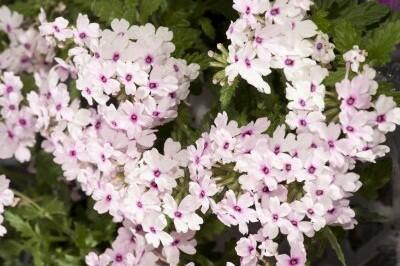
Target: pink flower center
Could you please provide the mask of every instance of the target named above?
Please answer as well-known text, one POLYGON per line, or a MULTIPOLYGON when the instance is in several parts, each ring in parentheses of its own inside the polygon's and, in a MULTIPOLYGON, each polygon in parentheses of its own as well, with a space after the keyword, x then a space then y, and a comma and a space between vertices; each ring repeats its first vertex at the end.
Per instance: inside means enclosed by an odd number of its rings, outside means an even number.
POLYGON ((129 82, 131 81, 133 76, 131 74, 127 74, 125 77, 125 79, 128 83, 129 82))
POLYGON ((297 258, 291 258, 289 262, 289 265, 298 265, 298 261, 299 262, 297 258))
POLYGON ((88 35, 84 32, 80 32, 82 33, 79 33, 79 38, 81 39, 85 39, 87 36, 88 35))
POLYGON ((179 211, 175 211, 174 216, 177 218, 181 218, 182 217, 182 213, 179 211))
POLYGON ((273 8, 272 10, 271 8, 270 14, 273 16, 279 15, 280 13, 280 12, 279 8, 273 8))
POLYGON ((237 212, 241 212, 242 210, 240 206, 236 205, 232 208, 237 212))
POLYGON ((288 58, 284 61, 285 65, 289 66, 293 66, 294 64, 294 60, 293 60, 289 58, 288 58))
POLYGON ((346 100, 346 103, 350 106, 352 106, 355 102, 355 98, 351 96, 346 100))
POLYGON ((378 123, 382 123, 386 121, 386 118, 384 114, 380 114, 382 115, 378 115, 376 119, 377 124, 378 123))

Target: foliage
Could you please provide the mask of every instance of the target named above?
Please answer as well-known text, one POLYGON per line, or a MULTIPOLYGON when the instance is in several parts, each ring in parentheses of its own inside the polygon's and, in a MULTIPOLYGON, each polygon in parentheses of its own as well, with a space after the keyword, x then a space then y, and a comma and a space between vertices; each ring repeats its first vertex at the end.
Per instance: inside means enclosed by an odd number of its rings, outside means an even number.
MULTIPOLYGON (((262 116, 268 116, 273 123, 270 128, 271 131, 284 121, 286 111, 286 100, 284 96, 282 74, 276 71, 268 78, 273 91, 270 95, 261 94, 244 83, 237 80, 231 85, 227 84, 221 88, 210 83, 213 72, 209 67, 210 60, 206 52, 215 48, 217 43, 226 41, 225 32, 235 15, 231 7, 232 0, 206 0, 202 1, 188 0, 72 0, 61 2, 54 0, 6 0, 2 2, 33 20, 42 6, 50 17, 62 15, 71 21, 75 19, 79 12, 87 14, 106 26, 113 18, 126 18, 130 23, 143 24, 150 21, 157 26, 167 26, 174 32, 175 56, 184 58, 189 62, 194 62, 200 64, 202 72, 197 89, 199 94, 204 87, 208 87, 213 93, 214 100, 218 103, 206 115, 199 128, 191 127, 192 116, 188 107, 181 105, 177 119, 161 128, 157 134, 161 141, 170 136, 185 145, 190 145, 206 129, 210 127, 211 120, 219 110, 226 110, 231 119, 243 124, 262 116)), ((0 171, 11 178, 15 191, 21 191, 19 208, 11 208, 6 212, 5 217, 9 232, 0 242, 0 255, 3 265, 82 265, 85 254, 96 248, 100 250, 109 245, 116 233, 114 224, 104 216, 100 216, 93 211, 91 202, 82 197, 74 183, 66 183, 60 179, 61 171, 52 160, 51 156, 39 151, 37 146, 33 165, 3 166, 0 171), (33 167, 37 172, 30 172, 33 167)), ((329 33, 336 46, 337 58, 331 65, 332 74, 325 81, 328 90, 332 89, 337 81, 345 76, 345 66, 341 54, 358 44, 369 52, 368 60, 371 65, 379 67, 388 63, 396 44, 400 42, 400 20, 389 9, 374 2, 358 3, 354 0, 316 0, 310 16, 322 31, 329 33)), ((218 221, 211 218, 199 233, 199 249, 195 261, 200 265, 221 265, 227 261, 234 261, 234 241, 226 242, 225 251, 211 248, 216 239, 222 234, 224 229, 218 221)), ((384 159, 375 164, 358 169, 364 185, 359 194, 369 199, 376 199, 379 191, 389 180, 391 165, 390 159, 384 159)), ((329 228, 322 232, 318 243, 310 243, 310 247, 317 246, 322 249, 317 252, 322 253, 328 245, 334 249, 341 263, 345 266, 345 259, 336 236, 329 228)), ((388 83, 381 89, 393 96, 400 104, 400 95, 392 90, 392 85, 388 83)), ((27 78, 23 81, 28 88, 33 88, 33 81, 27 78)))

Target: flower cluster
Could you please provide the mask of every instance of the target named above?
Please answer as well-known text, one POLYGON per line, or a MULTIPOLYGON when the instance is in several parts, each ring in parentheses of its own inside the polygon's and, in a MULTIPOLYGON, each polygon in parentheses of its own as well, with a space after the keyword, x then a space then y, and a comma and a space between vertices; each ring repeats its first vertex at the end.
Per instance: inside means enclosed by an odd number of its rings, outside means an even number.
MULTIPOLYGON (((9 36, 12 45, 0 57, 0 68, 7 70, 1 74, 0 93, 0 141, 8 144, 0 146, 0 159, 14 157, 20 161, 28 161, 37 132, 43 137, 42 147, 54 156, 54 161, 61 166, 67 181, 76 181, 85 193, 95 200, 94 208, 98 213, 111 215, 114 222, 122 224, 112 246, 99 255, 92 252, 86 256, 88 266, 125 265, 155 265, 159 262, 175 265, 180 264, 180 253, 195 255, 196 240, 195 235, 208 216, 213 215, 228 227, 237 226, 242 236, 235 247, 242 265, 256 265, 261 261, 274 261, 278 266, 305 265, 306 255, 304 240, 327 226, 339 226, 350 230, 357 222, 348 200, 361 186, 358 175, 353 170, 357 161, 373 162, 390 150, 384 144, 386 133, 394 130, 400 122, 400 112, 392 98, 382 95, 376 96, 378 85, 374 80, 376 72, 365 64, 360 68, 368 55, 357 47, 343 55, 348 67, 346 77, 336 84, 336 91, 329 91, 322 83, 329 73, 325 67, 335 56, 327 35, 317 31, 315 24, 305 18, 312 2, 308 0, 235 0, 233 7, 240 12, 240 18, 231 24, 227 34, 232 43, 226 53, 229 65, 225 70, 230 83, 239 75, 262 92, 268 93, 270 89, 264 78, 273 69, 282 69, 287 80, 286 91, 289 112, 286 117, 286 124, 277 127, 271 136, 265 133, 270 125, 268 118, 262 118, 243 126, 229 120, 226 113, 218 114, 209 132, 205 132, 194 144, 185 149, 177 142, 167 138, 162 152, 154 148, 157 127, 174 119, 179 105, 189 95, 189 84, 199 75, 199 66, 171 56, 174 49, 172 32, 163 27, 156 28, 152 25, 132 26, 124 19, 111 21, 111 29, 103 29, 80 13, 74 26, 61 16, 49 22, 41 12, 39 32, 32 28, 26 31, 19 29, 23 18, 5 7, 0 7, 0 26, 9 36), (33 72, 37 91, 23 92, 21 79, 12 72, 33 72), (290 255, 280 254, 282 238, 290 244, 290 255), (56 46, 68 50, 67 58, 55 58, 56 46), (29 67, 19 59, 29 55, 29 67), (74 90, 84 99, 71 96, 74 90)), ((13 195, 4 176, 0 176, 0 207, 10 205, 13 195)))
POLYGON ((313 1, 306 0, 302 1, 292 0, 277 0, 273 2, 266 0, 235 0, 233 8, 239 12, 240 16, 236 21, 232 22, 227 32, 227 36, 231 43, 228 48, 228 65, 225 69, 225 73, 228 78, 228 82, 232 82, 239 75, 249 83, 257 88, 260 92, 270 93, 270 87, 263 77, 271 73, 271 69, 282 69, 288 81, 301 80, 303 72, 320 62, 325 65, 334 59, 333 44, 329 43, 329 39, 327 35, 317 31, 317 26, 310 20, 305 17, 313 1))
MULTIPOLYGON (((32 26, 26 29, 22 28, 23 16, 16 12, 12 12, 7 6, 0 6, 0 31, 2 31, 8 36, 9 44, 7 48, 0 55, 0 70, 12 71, 16 73, 25 72, 31 73, 40 72, 48 72, 49 66, 53 61, 55 53, 54 50, 54 46, 49 43, 40 35, 39 31, 32 26)), ((39 17, 40 20, 43 16, 43 12, 39 17)))
POLYGON ((0 143, 7 143, 7 145, 0 145, 0 159, 4 159, 13 157, 22 162, 29 161, 31 156, 29 148, 35 144, 35 126, 36 120, 29 108, 21 103, 24 99, 22 92, 23 85, 20 78, 11 72, 5 72, 0 77, 0 112, 1 116, 0 121, 0 143))
POLYGON ((7 232, 6 228, 2 226, 2 225, 4 218, 2 214, 4 213, 4 207, 12 205, 14 200, 14 196, 13 192, 9 189, 9 185, 10 181, 3 175, 0 175, 0 236, 5 236, 3 235, 7 232))

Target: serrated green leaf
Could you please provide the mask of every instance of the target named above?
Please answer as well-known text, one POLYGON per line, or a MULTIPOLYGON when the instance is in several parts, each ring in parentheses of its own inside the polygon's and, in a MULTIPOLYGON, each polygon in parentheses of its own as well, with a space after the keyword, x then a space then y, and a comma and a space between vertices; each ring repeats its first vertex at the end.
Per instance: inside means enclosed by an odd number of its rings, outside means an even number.
POLYGON ((375 23, 379 21, 384 17, 389 14, 390 11, 388 7, 374 2, 366 2, 355 6, 355 7, 347 9, 343 12, 342 11, 340 17, 349 20, 354 26, 362 28, 375 23))
POLYGON ((387 23, 372 31, 366 36, 364 40, 366 49, 368 53, 368 60, 371 65, 377 66, 381 66, 389 62, 390 62, 392 53, 394 51, 396 44, 400 43, 400 21, 396 21, 387 23))
POLYGON ((8 223, 18 232, 20 233, 22 237, 26 237, 31 238, 36 236, 36 234, 35 232, 29 223, 30 222, 25 221, 20 217, 16 215, 9 211, 6 211, 5 214, 5 218, 8 223))
POLYGON ((344 254, 340 245, 335 235, 329 227, 328 226, 323 229, 322 230, 325 237, 326 237, 330 244, 332 248, 335 252, 338 259, 341 263, 344 266, 346 266, 346 263, 344 254))
POLYGON ((337 50, 338 50, 343 53, 353 48, 354 45, 359 45, 361 40, 361 32, 354 27, 350 21, 344 20, 340 20, 334 28, 333 35, 333 40, 337 50))
POLYGON ((91 9, 94 14, 102 21, 107 23, 111 22, 114 18, 120 18, 123 16, 124 8, 123 2, 119 0, 118 1, 100 0, 93 0, 91 4, 91 9))
POLYGON ((205 17, 202 17, 199 21, 199 23, 202 29, 206 36, 213 40, 213 38, 214 40, 216 35, 214 26, 212 24, 210 19, 205 17))
POLYGON ((331 22, 327 19, 328 13, 327 11, 322 10, 318 10, 312 13, 311 20, 317 25, 318 29, 322 31, 323 32, 328 33, 331 26, 331 22))
POLYGON ((141 22, 143 23, 148 22, 149 17, 160 8, 162 1, 163 0, 141 0, 140 9, 140 13, 139 11, 141 22))
POLYGON ((335 1, 336 0, 315 0, 314 3, 318 8, 318 9, 322 9, 326 10, 330 8, 335 1))
POLYGON ((360 176, 360 180, 363 184, 358 193, 359 193, 366 198, 372 200, 377 198, 379 190, 386 184, 390 181, 392 172, 392 159, 388 158, 378 160, 375 164, 361 165, 356 171, 360 176))
POLYGON ((331 87, 335 86, 336 83, 344 79, 346 71, 347 70, 343 67, 341 67, 336 70, 337 71, 330 72, 329 76, 324 80, 324 84, 327 86, 331 86, 331 87))
POLYGON ((227 84, 221 88, 220 95, 220 99, 221 107, 222 109, 226 109, 231 102, 235 93, 237 86, 238 82, 236 79, 231 85, 227 84))

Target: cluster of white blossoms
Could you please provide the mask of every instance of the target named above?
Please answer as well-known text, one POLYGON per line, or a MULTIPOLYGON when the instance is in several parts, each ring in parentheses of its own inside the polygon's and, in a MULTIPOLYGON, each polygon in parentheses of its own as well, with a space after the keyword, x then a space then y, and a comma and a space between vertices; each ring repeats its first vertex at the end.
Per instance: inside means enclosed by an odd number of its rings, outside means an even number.
MULTIPOLYGON (((393 131, 400 122, 400 112, 392 98, 382 95, 374 97, 377 92, 374 70, 365 65, 359 73, 359 65, 365 61, 366 53, 356 47, 344 56, 349 71, 357 72, 351 80, 347 77, 336 85, 336 92, 328 92, 322 83, 329 73, 324 66, 334 59, 333 46, 326 34, 318 33, 315 24, 304 18, 312 2, 308 0, 236 0, 233 6, 242 16, 229 27, 228 36, 232 43, 229 49, 229 66, 225 69, 230 82, 239 75, 263 92, 269 92, 269 85, 262 79, 274 68, 282 69, 287 80, 286 96, 289 101, 286 122, 291 132, 282 124, 270 136, 264 133, 271 123, 265 117, 241 127, 224 113, 218 115, 211 130, 186 149, 182 149, 180 143, 167 139, 162 153, 154 148, 156 127, 177 117, 177 106, 188 96, 190 82, 199 75, 199 66, 170 56, 174 49, 172 32, 163 27, 156 29, 153 25, 131 26, 124 20, 113 19, 110 29, 102 30, 97 23, 91 23, 86 15, 79 15, 75 27, 62 17, 48 22, 43 12, 40 16, 40 43, 44 42, 51 52, 49 63, 27 69, 9 64, 1 76, 0 95, 0 141, 9 144, 0 146, 0 158, 15 158, 20 161, 30 160, 29 148, 35 144, 35 134, 39 133, 44 139, 41 147, 54 155, 54 161, 62 166, 66 180, 75 180, 86 194, 95 200, 94 208, 99 214, 110 213, 114 222, 122 224, 113 245, 102 254, 91 253, 85 258, 88 266, 180 264, 180 252, 191 255, 196 253, 196 231, 200 230, 205 218, 214 215, 226 226, 236 226, 243 235, 237 243, 236 249, 241 265, 255 265, 261 261, 275 261, 278 266, 306 265, 305 237, 311 237, 326 226, 339 226, 350 230, 356 223, 355 214, 349 205, 349 199, 361 186, 358 175, 352 171, 357 161, 374 161, 389 151, 383 144, 386 132, 393 131), (24 97, 21 80, 10 71, 33 71, 38 91, 31 91, 24 97), (326 97, 337 104, 332 122, 328 123, 324 114, 326 97), (280 254, 277 249, 284 239, 290 244, 290 255, 280 254), (53 58, 57 46, 68 50, 68 59, 53 58), (74 88, 84 98, 82 102, 70 95, 74 88)), ((16 29, 21 23, 19 15, 2 6, 1 12, 8 15, 0 19, 2 27, 16 29)), ((9 203, 12 193, 3 197, 0 193, 0 200, 9 203)), ((6 192, 9 183, 0 181, 6 192)))
POLYGON ((0 31, 2 31, 8 36, 9 42, 7 49, 6 49, 0 53, 0 70, 5 70, 17 73, 24 72, 34 73, 35 72, 47 72, 54 59, 54 47, 41 36, 38 30, 33 27, 33 25, 28 28, 22 28, 23 16, 16 12, 12 12, 7 6, 0 6, 0 31))
POLYGON ((282 69, 288 81, 302 80, 302 73, 318 63, 327 64, 335 58, 333 51, 334 45, 330 43, 327 35, 317 31, 317 26, 310 20, 305 17, 313 1, 307 0, 277 0, 273 2, 266 0, 234 0, 233 8, 239 12, 240 16, 236 21, 232 22, 227 32, 227 36, 231 43, 228 48, 228 65, 224 70, 230 84, 238 75, 262 92, 271 93, 268 83, 262 78, 271 73, 271 69, 282 69))
POLYGON ((2 224, 4 220, 3 214, 4 212, 4 207, 12 205, 14 201, 14 194, 9 188, 10 181, 4 175, 0 175, 0 237, 4 236, 4 233, 5 235, 7 231, 6 229, 2 224))

